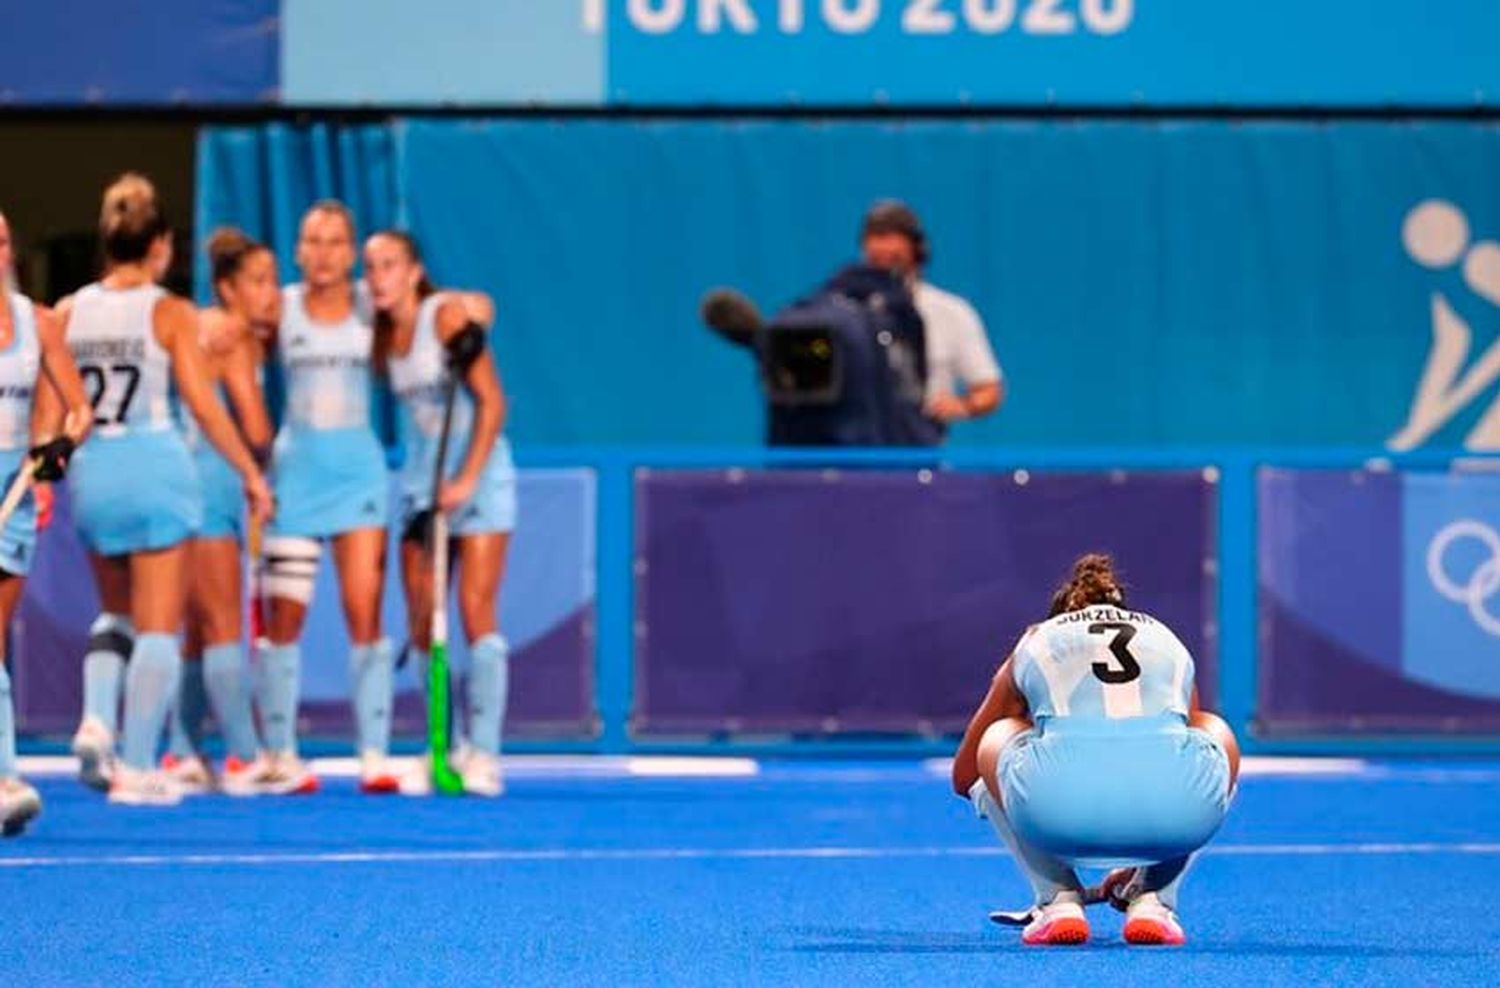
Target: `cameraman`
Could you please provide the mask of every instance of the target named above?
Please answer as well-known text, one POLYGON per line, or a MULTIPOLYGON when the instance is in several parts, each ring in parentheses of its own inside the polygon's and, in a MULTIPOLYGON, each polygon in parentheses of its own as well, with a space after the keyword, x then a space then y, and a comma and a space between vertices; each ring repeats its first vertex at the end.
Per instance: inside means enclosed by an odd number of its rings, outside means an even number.
POLYGON ((916 307, 924 322, 927 371, 925 414, 945 425, 961 420, 979 418, 996 411, 1004 397, 1004 379, 979 316, 966 300, 926 282, 921 275, 931 255, 926 236, 917 214, 904 203, 893 199, 876 202, 864 217, 860 244, 865 264, 901 275, 908 283, 916 307))

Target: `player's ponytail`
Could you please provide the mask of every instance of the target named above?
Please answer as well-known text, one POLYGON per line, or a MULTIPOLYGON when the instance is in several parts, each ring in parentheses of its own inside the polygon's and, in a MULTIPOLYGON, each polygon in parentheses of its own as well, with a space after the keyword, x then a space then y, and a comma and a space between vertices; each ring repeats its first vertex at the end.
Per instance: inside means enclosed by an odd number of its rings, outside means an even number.
POLYGON ((157 239, 169 232, 169 227, 161 210, 154 187, 148 179, 137 173, 129 172, 120 176, 105 190, 99 221, 99 231, 106 258, 111 262, 130 263, 144 260, 157 239))
POLYGON ((1080 557, 1074 564, 1071 576, 1053 595, 1049 611, 1049 617, 1101 604, 1123 605, 1125 601, 1125 588, 1115 571, 1113 560, 1106 554, 1092 553, 1080 557))

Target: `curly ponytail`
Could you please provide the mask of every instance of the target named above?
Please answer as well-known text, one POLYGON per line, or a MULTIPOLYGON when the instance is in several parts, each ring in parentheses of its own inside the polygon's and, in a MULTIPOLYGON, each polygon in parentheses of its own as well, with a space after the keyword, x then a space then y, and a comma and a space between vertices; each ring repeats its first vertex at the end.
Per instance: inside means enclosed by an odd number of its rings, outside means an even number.
POLYGON ((1125 588, 1115 571, 1113 559, 1106 554, 1092 553, 1080 557, 1074 564, 1071 576, 1053 595, 1049 611, 1049 617, 1101 604, 1123 606, 1125 601, 1125 588))

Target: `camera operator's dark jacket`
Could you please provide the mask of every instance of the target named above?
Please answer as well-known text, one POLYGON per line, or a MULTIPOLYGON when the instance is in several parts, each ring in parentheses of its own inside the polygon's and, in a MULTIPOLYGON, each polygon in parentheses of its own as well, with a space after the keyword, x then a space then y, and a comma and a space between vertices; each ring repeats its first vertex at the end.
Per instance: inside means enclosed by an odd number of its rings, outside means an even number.
POLYGON ((935 446, 944 438, 943 426, 922 414, 927 373, 924 325, 907 286, 902 278, 880 269, 855 265, 840 270, 813 294, 788 306, 766 324, 755 340, 768 402, 768 441, 773 445, 854 445, 935 446))

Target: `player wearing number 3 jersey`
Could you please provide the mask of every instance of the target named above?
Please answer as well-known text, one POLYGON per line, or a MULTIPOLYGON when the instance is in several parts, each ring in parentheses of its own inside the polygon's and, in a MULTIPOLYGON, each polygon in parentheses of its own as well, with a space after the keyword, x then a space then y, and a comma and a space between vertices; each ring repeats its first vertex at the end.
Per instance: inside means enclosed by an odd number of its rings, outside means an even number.
POLYGON ((1217 831, 1228 808, 1239 766, 1235 737, 1222 720, 1197 708, 1193 658, 1171 630, 1150 615, 1128 609, 1108 556, 1090 555, 1077 561, 1071 578, 1056 594, 1047 620, 1027 630, 1002 666, 968 728, 954 762, 953 785, 998 832, 1036 893, 1022 940, 1028 944, 1082 943, 1090 936, 1083 905, 1106 899, 1127 913, 1124 936, 1131 943, 1176 944, 1185 940, 1175 915, 1178 888, 1191 858, 1217 831), (1118 867, 1092 895, 1083 888, 1075 867, 1118 867))

